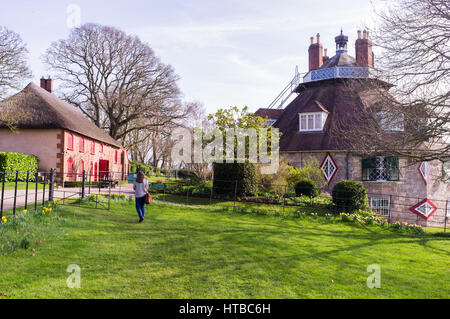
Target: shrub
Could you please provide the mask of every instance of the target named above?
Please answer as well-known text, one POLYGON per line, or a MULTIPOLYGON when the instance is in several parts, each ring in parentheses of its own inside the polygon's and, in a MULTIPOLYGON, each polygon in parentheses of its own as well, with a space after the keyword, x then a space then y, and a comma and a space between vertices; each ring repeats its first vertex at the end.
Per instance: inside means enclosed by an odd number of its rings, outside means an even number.
POLYGON ((257 189, 257 172, 255 164, 249 163, 213 163, 214 177, 213 185, 214 189, 214 192, 220 194, 226 194, 234 196, 236 185, 237 187, 236 192, 237 196, 248 195, 253 195, 257 189))
MULTIPOLYGON (((38 171, 38 161, 37 157, 33 155, 11 152, 7 152, 5 153, 0 153, 0 172, 19 172, 18 177, 19 181, 26 181, 27 171, 34 172, 38 171)), ((10 182, 15 180, 15 174, 6 174, 5 180, 10 182)), ((29 181, 35 181, 35 177, 34 174, 30 174, 29 181)))
POLYGON ((347 180, 342 180, 335 185, 332 191, 333 202, 339 210, 344 211, 353 211, 367 208, 367 192, 363 185, 355 181, 347 180))
POLYGON ((319 195, 319 190, 316 183, 313 180, 309 179, 304 179, 300 181, 295 185, 295 190, 296 196, 305 196, 313 198, 319 195))
POLYGON ((259 178, 260 190, 267 192, 273 192, 279 195, 284 196, 287 188, 284 186, 288 184, 288 178, 291 171, 293 167, 289 165, 284 161, 280 160, 278 171, 274 174, 260 174, 261 165, 258 165, 259 178))
POLYGON ((143 171, 146 176, 152 176, 153 174, 154 168, 150 165, 134 161, 130 161, 130 173, 137 173, 138 168, 139 168, 143 171))
POLYGON ((309 179, 314 181, 319 189, 325 187, 327 184, 325 180, 322 172, 320 168, 320 164, 316 158, 312 158, 306 161, 306 163, 303 167, 299 168, 292 167, 287 179, 288 183, 292 186, 296 185, 300 181, 305 179, 309 179))
POLYGON ((184 179, 198 178, 198 177, 195 172, 190 170, 185 169, 182 169, 178 170, 177 174, 179 178, 184 179))

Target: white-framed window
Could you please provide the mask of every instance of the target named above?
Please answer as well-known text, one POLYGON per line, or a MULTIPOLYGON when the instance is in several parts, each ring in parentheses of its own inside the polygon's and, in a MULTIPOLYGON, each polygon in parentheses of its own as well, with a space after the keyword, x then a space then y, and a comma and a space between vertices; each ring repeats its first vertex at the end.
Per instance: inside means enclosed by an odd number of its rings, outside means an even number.
POLYGON ((385 131, 396 132, 403 132, 404 130, 404 116, 402 115, 394 115, 388 112, 378 112, 376 115, 378 122, 379 126, 385 131))
POLYGON ((389 216, 390 208, 390 198, 388 197, 380 197, 372 196, 374 197, 369 197, 369 202, 370 208, 381 216, 389 216))
POLYGON ((430 174, 430 166, 428 162, 422 162, 419 166, 419 170, 420 174, 423 179, 426 185, 428 182, 428 178, 430 174))
POLYGON ((303 132, 308 131, 322 131, 327 118, 327 113, 323 112, 317 112, 313 113, 300 113, 299 116, 299 131, 303 132))

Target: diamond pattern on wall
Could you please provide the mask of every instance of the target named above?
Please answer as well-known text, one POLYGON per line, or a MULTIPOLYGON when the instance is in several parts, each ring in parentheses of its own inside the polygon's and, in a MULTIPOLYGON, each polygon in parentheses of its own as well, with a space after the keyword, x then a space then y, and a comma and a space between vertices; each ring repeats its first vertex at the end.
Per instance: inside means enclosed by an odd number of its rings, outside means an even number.
POLYGON ((426 184, 427 184, 430 171, 430 167, 428 162, 422 162, 419 167, 418 169, 420 174, 423 179, 425 183, 426 184))
POLYGON ((430 200, 426 199, 425 199, 414 206, 409 209, 414 213, 427 220, 432 216, 437 209, 437 208, 430 200))
POLYGON ((327 154, 320 167, 321 170, 324 175, 325 178, 328 183, 329 184, 335 175, 338 169, 338 167, 336 163, 329 152, 327 154))

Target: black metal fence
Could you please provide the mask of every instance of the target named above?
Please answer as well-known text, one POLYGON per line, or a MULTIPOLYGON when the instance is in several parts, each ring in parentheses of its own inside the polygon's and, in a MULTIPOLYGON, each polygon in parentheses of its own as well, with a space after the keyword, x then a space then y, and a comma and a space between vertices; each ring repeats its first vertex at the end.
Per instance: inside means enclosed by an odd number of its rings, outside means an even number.
MULTIPOLYGON (((11 210, 14 216, 19 207, 36 209, 40 206, 44 206, 46 202, 55 200, 64 205, 74 205, 81 206, 88 203, 95 208, 110 209, 111 192, 135 196, 132 187, 122 185, 121 177, 124 172, 98 172, 84 171, 78 174, 72 173, 62 173, 53 169, 48 172, 0 172, 1 191, 0 196, 0 218, 5 211, 11 210), (108 194, 106 202, 98 200, 95 196, 89 196, 97 193, 108 194)), ((166 181, 162 180, 157 183, 150 183, 150 190, 155 196, 157 200, 186 205, 214 205, 234 208, 255 204, 260 204, 270 210, 284 214, 307 209, 328 211, 338 213, 340 209, 334 205, 328 195, 310 199, 296 196, 295 188, 284 185, 272 185, 258 184, 254 185, 253 196, 247 196, 243 193, 239 181, 222 181, 211 186, 191 185, 186 181, 166 181)), ((398 221, 423 226, 440 227, 446 229, 450 213, 450 201, 441 199, 428 199, 437 207, 428 221, 409 209, 424 200, 422 198, 392 194, 381 194, 369 193, 367 206, 391 223, 398 221)), ((131 177, 126 183, 132 183, 135 179, 131 177)))
MULTIPOLYGON (((301 210, 319 210, 335 213, 346 212, 332 203, 331 195, 327 193, 321 193, 325 196, 313 198, 301 197, 296 196, 295 187, 284 185, 275 185, 255 184, 252 197, 242 193, 242 188, 239 181, 221 181, 211 187, 203 186, 190 186, 182 181, 166 181, 158 183, 151 183, 150 190, 158 200, 187 205, 213 205, 227 207, 252 207, 252 204, 265 204, 266 209, 284 214, 301 210)), ((450 216, 450 199, 428 199, 436 208, 428 220, 422 216, 409 210, 425 199, 412 196, 405 196, 393 194, 368 193, 366 204, 374 212, 383 217, 390 223, 403 222, 429 227, 437 227, 446 229, 448 220, 450 216)), ((345 199, 346 194, 340 193, 343 197, 338 199, 345 199)))
POLYGON ((96 199, 90 194, 101 193, 111 194, 111 189, 121 183, 114 176, 123 176, 122 172, 103 172, 101 171, 94 175, 94 172, 88 171, 84 171, 79 174, 58 172, 54 168, 47 172, 33 172, 29 171, 25 172, 0 172, 0 219, 6 211, 10 211, 14 217, 18 208, 29 209, 36 209, 41 206, 45 206, 47 202, 59 201, 57 202, 64 205, 76 205, 80 206, 86 203, 94 203, 96 208, 110 209, 110 204, 109 195, 107 203, 96 199))

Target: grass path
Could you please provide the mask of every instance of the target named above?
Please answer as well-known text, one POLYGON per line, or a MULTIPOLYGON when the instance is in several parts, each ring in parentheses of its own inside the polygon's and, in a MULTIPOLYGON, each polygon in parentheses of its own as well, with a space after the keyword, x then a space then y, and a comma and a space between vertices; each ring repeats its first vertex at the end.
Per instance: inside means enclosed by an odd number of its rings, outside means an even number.
POLYGON ((137 224, 137 217, 132 205, 115 205, 111 211, 72 207, 59 209, 58 218, 46 225, 40 243, 27 250, 19 249, 0 258, 0 298, 450 298, 450 239, 432 236, 414 237, 388 232, 378 229, 374 233, 350 224, 320 222, 309 218, 287 219, 191 208, 154 203, 143 224, 137 224), (70 263, 81 266, 81 289, 70 289, 66 287, 67 267, 70 263), (367 267, 371 264, 381 265, 381 289, 368 289, 366 285, 367 267))

